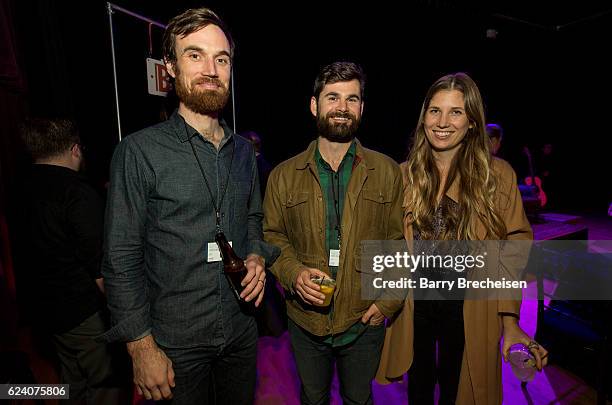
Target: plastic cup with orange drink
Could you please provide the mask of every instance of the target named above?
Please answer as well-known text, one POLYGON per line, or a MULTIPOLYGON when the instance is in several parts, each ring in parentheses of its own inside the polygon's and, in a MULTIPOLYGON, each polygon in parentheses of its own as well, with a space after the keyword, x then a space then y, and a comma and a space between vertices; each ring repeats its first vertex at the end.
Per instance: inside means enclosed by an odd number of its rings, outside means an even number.
POLYGON ((312 281, 320 286, 321 290, 320 290, 325 296, 324 302, 321 304, 316 303, 313 305, 324 307, 329 306, 335 290, 336 282, 333 278, 316 276, 311 278, 312 281))

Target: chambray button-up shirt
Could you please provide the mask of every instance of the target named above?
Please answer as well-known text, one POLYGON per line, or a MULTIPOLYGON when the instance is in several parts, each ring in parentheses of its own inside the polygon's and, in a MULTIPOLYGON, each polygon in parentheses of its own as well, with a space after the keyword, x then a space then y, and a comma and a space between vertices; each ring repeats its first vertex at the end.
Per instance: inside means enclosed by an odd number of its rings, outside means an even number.
POLYGON ((235 134, 222 122, 225 135, 218 150, 189 126, 176 111, 169 120, 127 136, 117 147, 112 158, 109 196, 107 201, 103 273, 113 327, 103 336, 108 340, 133 340, 151 333, 161 346, 178 348, 208 345, 223 346, 247 328, 256 326, 253 318, 242 313, 223 273, 222 262, 207 262, 208 242, 214 242, 216 220, 213 198, 221 213, 221 226, 239 256, 245 257, 250 253, 260 254, 271 264, 278 255, 279 250, 263 242, 261 200, 255 155, 251 143, 235 134), (209 193, 189 141, 194 145, 210 187, 209 193))

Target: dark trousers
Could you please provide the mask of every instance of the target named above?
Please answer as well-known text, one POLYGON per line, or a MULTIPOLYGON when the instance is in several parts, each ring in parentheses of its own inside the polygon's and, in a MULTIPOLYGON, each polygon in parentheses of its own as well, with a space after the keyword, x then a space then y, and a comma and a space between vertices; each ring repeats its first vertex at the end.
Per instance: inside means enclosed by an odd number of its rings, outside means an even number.
POLYGON ((254 402, 256 379, 257 330, 254 323, 251 327, 246 328, 245 332, 235 338, 226 347, 197 347, 184 349, 162 348, 173 363, 173 369, 175 373, 175 387, 173 391, 173 399, 166 402, 173 405, 209 404, 250 405, 254 402))
POLYGON ((414 301, 414 356, 413 363, 409 371, 408 396, 410 405, 433 405, 435 384, 439 383, 440 396, 438 405, 446 405, 455 404, 461 368, 464 346, 463 301, 450 301, 414 301))
POLYGON ((370 326, 353 342, 345 346, 335 347, 323 342, 324 338, 313 335, 304 330, 289 319, 289 330, 292 346, 301 383, 301 403, 307 405, 330 404, 330 392, 335 360, 340 386, 340 394, 342 398, 343 404, 372 404, 371 382, 374 377, 379 363, 385 332, 384 325, 376 326, 370 326))
POLYGON ((128 360, 118 358, 117 354, 113 353, 109 344, 96 342, 94 338, 105 332, 105 323, 100 313, 96 312, 76 327, 67 332, 52 335, 52 339, 60 362, 61 382, 69 385, 69 393, 70 399, 61 403, 76 404, 84 403, 91 404, 129 404, 131 400, 131 385, 121 380, 120 376, 125 375, 127 370, 118 368, 129 368, 129 362, 118 364, 119 360, 128 360))

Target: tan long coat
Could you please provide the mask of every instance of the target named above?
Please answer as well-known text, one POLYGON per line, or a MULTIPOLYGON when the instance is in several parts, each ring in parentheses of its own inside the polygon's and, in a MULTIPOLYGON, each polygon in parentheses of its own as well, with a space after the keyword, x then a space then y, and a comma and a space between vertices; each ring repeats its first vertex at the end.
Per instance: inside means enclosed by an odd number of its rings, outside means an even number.
MULTIPOLYGON (((458 405, 493 405, 502 403, 501 370, 501 354, 499 346, 502 330, 501 312, 519 315, 520 309, 520 301, 465 300, 464 305, 464 321, 465 343, 457 400, 458 405)), ((413 356, 413 300, 407 299, 403 310, 387 329, 380 365, 376 377, 377 381, 384 384, 400 379, 411 367, 413 356)), ((494 158, 493 169, 499 180, 497 197, 495 201, 496 208, 501 214, 507 229, 509 240, 533 239, 530 225, 525 215, 514 171, 507 162, 494 158)), ((406 240, 411 241, 413 237, 413 230, 410 220, 411 202, 404 198, 404 232, 406 240)), ((447 192, 447 196, 456 201, 460 192, 456 181, 447 192)), ((478 224, 479 235, 481 239, 485 238, 486 232, 482 224, 478 224)))

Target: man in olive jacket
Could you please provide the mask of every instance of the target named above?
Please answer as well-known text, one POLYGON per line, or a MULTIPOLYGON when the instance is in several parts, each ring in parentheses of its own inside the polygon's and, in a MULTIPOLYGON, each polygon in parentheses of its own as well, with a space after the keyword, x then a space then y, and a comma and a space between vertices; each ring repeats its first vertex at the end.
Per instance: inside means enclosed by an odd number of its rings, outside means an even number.
POLYGON ((347 62, 336 62, 323 68, 316 79, 310 109, 317 122, 318 138, 311 143, 306 151, 280 164, 270 175, 264 203, 264 232, 266 241, 281 248, 282 254, 270 269, 286 290, 287 308, 291 341, 302 385, 301 398, 303 404, 329 403, 334 360, 337 366, 343 403, 362 404, 373 403, 370 384, 378 366, 384 335, 384 319, 394 314, 401 306, 401 301, 364 299, 362 295, 361 272, 371 272, 366 263, 360 267, 361 240, 402 240, 402 179, 399 167, 392 159, 380 153, 364 148, 355 137, 364 107, 363 96, 365 80, 361 66, 347 62), (333 278, 337 282, 330 306, 322 306, 325 296, 313 277, 333 278))

